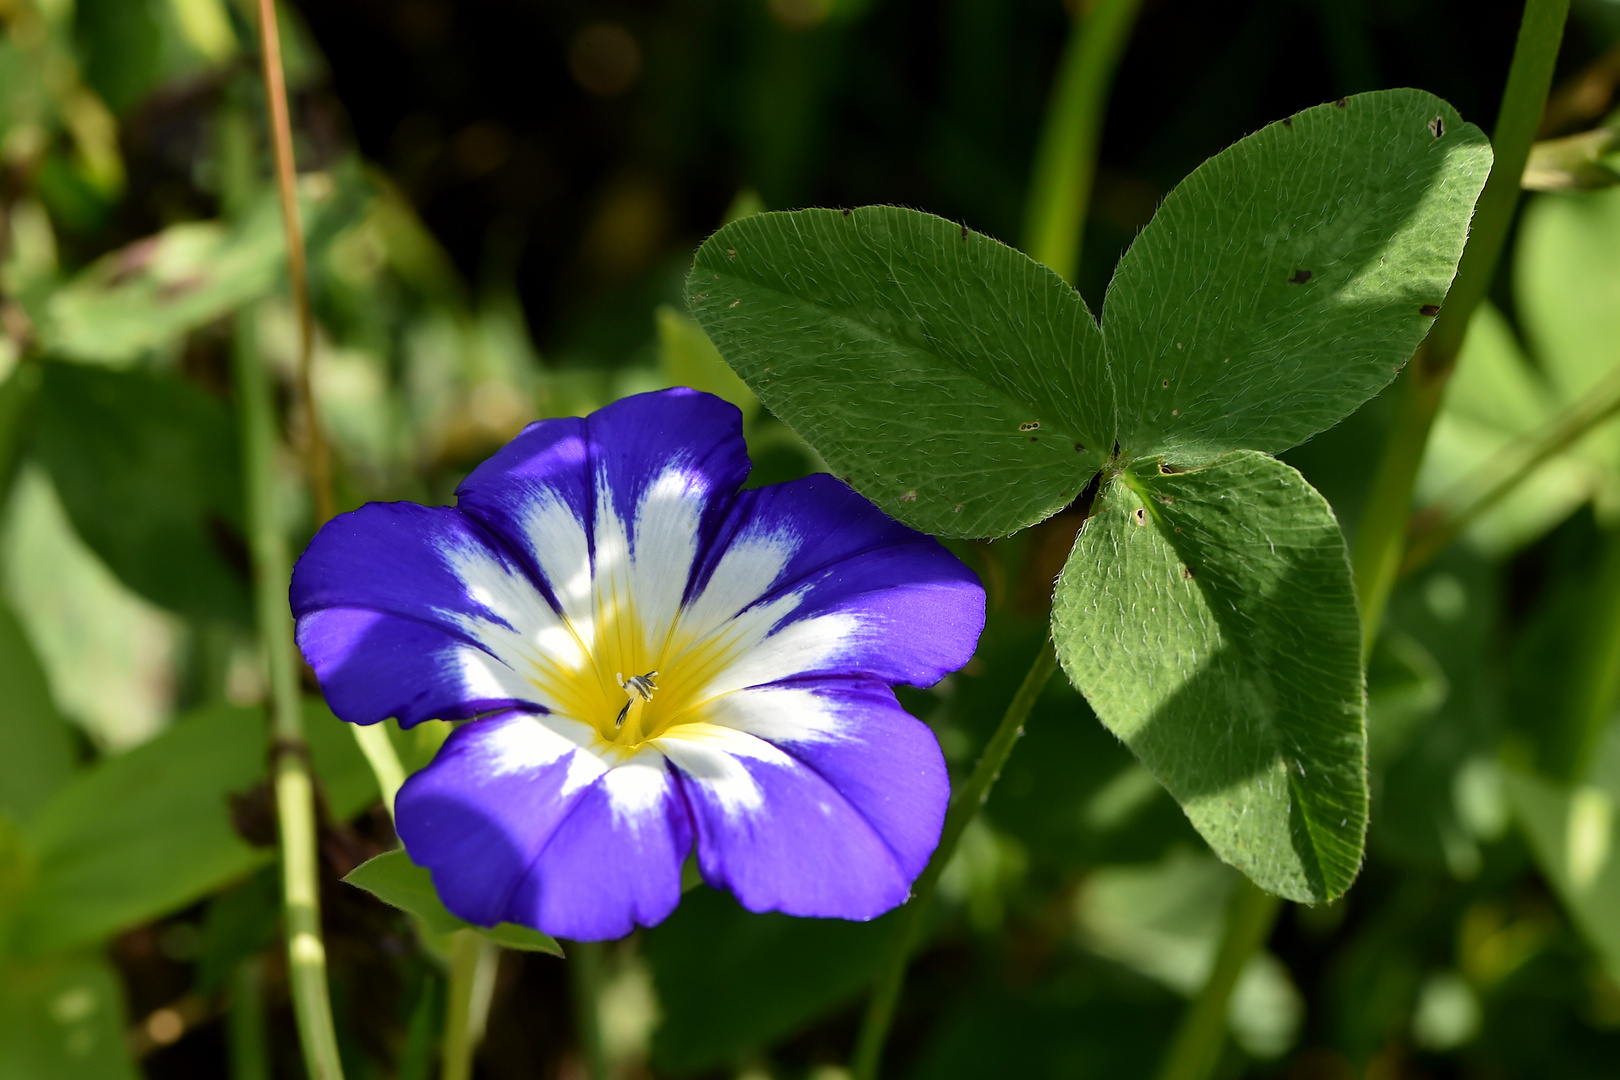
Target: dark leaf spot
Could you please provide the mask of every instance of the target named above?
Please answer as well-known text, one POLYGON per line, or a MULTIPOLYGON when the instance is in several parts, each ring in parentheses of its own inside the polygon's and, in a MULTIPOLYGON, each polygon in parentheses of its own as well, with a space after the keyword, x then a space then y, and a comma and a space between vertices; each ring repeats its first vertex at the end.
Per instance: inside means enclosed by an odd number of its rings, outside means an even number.
POLYGON ((1434 138, 1439 139, 1444 135, 1445 130, 1442 116, 1437 116, 1427 124, 1434 138))
POLYGON ((728 248, 726 251, 726 257, 730 260, 734 260, 737 256, 737 252, 735 248, 728 248))
POLYGON ((1078 442, 1074 443, 1074 451, 1078 453, 1083 453, 1085 449, 1084 445, 1078 442))
POLYGON ((1147 509, 1139 507, 1133 513, 1133 518, 1136 524, 1140 526, 1147 524, 1147 509))
POLYGON ((1195 573, 1191 567, 1187 566, 1183 566, 1181 570, 1181 575, 1184 581, 1194 579, 1195 573))
POLYGON ((1019 431, 1026 432, 1037 430, 1041 426, 1038 420, 1024 422, 1019 424, 1019 431))
POLYGON ((1167 378, 1162 381, 1162 388, 1168 388, 1170 384, 1169 380, 1167 378))
POLYGON ((1302 284, 1308 282, 1313 276, 1312 271, 1301 269, 1295 271, 1293 275, 1288 279, 1289 283, 1296 284, 1302 284))
POLYGON ((1347 98, 1342 97, 1335 102, 1336 107, 1343 108, 1347 107, 1347 98))
POLYGON ((1284 118, 1282 122, 1284 126, 1291 127, 1293 122, 1293 118, 1291 117, 1284 118))
POLYGON ((842 211, 842 215, 847 218, 851 215, 851 210, 848 208, 844 208, 842 211))
POLYGON ((961 224, 961 236, 963 240, 967 239, 969 231, 965 223, 961 224))
POLYGON ((1440 306, 1433 304, 1425 304, 1420 307, 1420 313, 1425 316, 1434 317, 1438 315, 1440 311, 1440 306))

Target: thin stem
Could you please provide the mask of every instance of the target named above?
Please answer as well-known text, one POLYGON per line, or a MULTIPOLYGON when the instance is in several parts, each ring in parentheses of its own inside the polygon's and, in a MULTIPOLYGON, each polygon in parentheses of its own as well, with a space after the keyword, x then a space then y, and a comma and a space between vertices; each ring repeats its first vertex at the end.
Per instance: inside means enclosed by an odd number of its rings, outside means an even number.
POLYGON ((1159 1080, 1204 1080, 1214 1074, 1226 1040, 1228 1004, 1239 977, 1253 955, 1267 940, 1280 906, 1280 900, 1257 887, 1247 877, 1239 875, 1229 906, 1223 935, 1209 976, 1182 1021, 1159 1074, 1159 1080))
POLYGON ((249 539, 255 582, 255 604, 259 633, 267 662, 272 723, 272 763, 282 858, 284 909, 291 992, 307 1071, 312 1080, 340 1080, 342 1074, 326 981, 326 963, 320 923, 315 799, 307 747, 303 735, 299 685, 287 592, 291 562, 277 507, 274 468, 274 424, 266 375, 244 325, 239 322, 234 352, 236 388, 242 438, 249 539))
POLYGON ((299 327, 299 354, 297 370, 297 389, 304 417, 307 463, 318 523, 322 524, 336 514, 329 457, 312 390, 311 373, 314 342, 314 326, 307 279, 306 258, 297 194, 295 165, 288 103, 274 0, 258 0, 264 82, 275 162, 277 186, 286 235, 289 281, 299 327))
POLYGON ((259 956, 254 956, 237 964, 231 980, 231 994, 227 1022, 231 1080, 272 1080, 262 989, 263 961, 259 956))
POLYGON ((1469 238, 1455 279, 1433 329, 1399 382, 1400 404, 1359 525, 1352 555, 1363 624, 1364 656, 1374 639, 1400 566, 1414 483, 1430 430, 1474 310, 1489 287, 1519 199, 1521 179, 1546 101, 1570 0, 1527 0, 1493 136, 1494 166, 1476 207, 1469 238))
POLYGON ((390 817, 394 816, 395 798, 406 776, 404 767, 384 725, 378 723, 369 725, 349 725, 355 739, 378 781, 381 796, 390 817))
POLYGON ((593 1080, 607 1080, 608 1064, 602 1037, 600 1018, 600 1000, 605 971, 604 946, 598 942, 574 942, 567 947, 567 953, 578 1040, 585 1057, 589 1077, 593 1080))
POLYGON ((475 1053, 484 1035, 493 993, 499 955, 498 947, 473 930, 457 930, 451 936, 451 961, 441 1076, 443 1080, 471 1080, 475 1053))
POLYGON ((899 913, 860 1032, 852 1064, 853 1080, 876 1080, 884 1048, 904 981, 907 964, 924 928, 940 874, 953 855, 964 829, 982 806, 1023 730, 1027 717, 1056 667, 1055 647, 1049 634, 970 776, 952 798, 943 825, 940 842, 912 890, 912 896, 899 913))
MULTIPOLYGON (((1465 486, 1479 492, 1459 510, 1411 532, 1400 569, 1402 575, 1412 572, 1452 542, 1467 526, 1509 494, 1550 459, 1568 449, 1596 427, 1620 413, 1620 367, 1615 369, 1578 401, 1527 437, 1507 447, 1479 471, 1480 475, 1498 478, 1482 488, 1471 480, 1465 486)), ((1420 510, 1413 520, 1421 520, 1426 513, 1420 510)))
POLYGON ((1097 147, 1113 77, 1142 0, 1097 0, 1089 12, 1073 21, 1038 145, 1024 227, 1025 251, 1072 283, 1078 266, 1087 211, 1095 175, 1097 147))

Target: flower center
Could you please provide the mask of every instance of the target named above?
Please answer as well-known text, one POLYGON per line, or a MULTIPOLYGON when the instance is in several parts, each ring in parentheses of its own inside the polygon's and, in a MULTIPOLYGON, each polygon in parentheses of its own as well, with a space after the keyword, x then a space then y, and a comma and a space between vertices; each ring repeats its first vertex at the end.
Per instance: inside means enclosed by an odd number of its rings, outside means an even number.
POLYGON ((615 725, 618 735, 633 745, 643 738, 642 715, 646 705, 652 701, 652 695, 658 688, 653 679, 660 673, 655 670, 642 675, 633 675, 626 679, 622 673, 616 673, 617 682, 629 698, 616 718, 615 725))

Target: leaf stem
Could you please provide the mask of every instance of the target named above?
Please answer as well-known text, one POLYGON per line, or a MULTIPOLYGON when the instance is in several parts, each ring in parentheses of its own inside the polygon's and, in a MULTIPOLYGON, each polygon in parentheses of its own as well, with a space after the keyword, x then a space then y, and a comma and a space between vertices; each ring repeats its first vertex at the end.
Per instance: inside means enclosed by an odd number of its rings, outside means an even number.
POLYGON ((275 0, 258 0, 257 10, 261 39, 263 76, 270 124, 278 190, 286 236, 289 282, 299 329, 299 352, 296 382, 305 425, 305 449, 318 526, 336 514, 329 455, 314 399, 311 376, 314 342, 313 315, 308 287, 306 255, 297 194, 296 171, 275 0))
MULTIPOLYGON (((1579 400, 1524 439, 1503 448, 1477 475, 1498 477, 1487 485, 1466 481, 1462 486, 1479 492, 1454 513, 1423 523, 1426 511, 1415 513, 1399 574, 1409 574, 1451 543, 1467 526, 1509 494, 1548 460, 1563 452, 1595 428, 1620 412, 1620 367, 1616 368, 1579 400)), ((1440 505, 1453 500, 1442 499, 1440 505)))
POLYGON ((475 1053, 484 1035, 493 993, 499 958, 499 947, 474 930, 457 930, 451 936, 450 969, 441 1076, 443 1080, 471 1080, 475 1053))
POLYGON ((1493 134, 1494 164, 1475 211, 1470 234, 1454 281, 1433 329, 1398 381, 1399 404, 1356 535, 1352 558, 1363 624, 1363 655, 1369 653, 1400 566, 1413 488, 1427 439, 1465 336, 1472 312, 1488 290, 1519 199, 1521 180, 1548 94, 1570 0, 1526 0, 1512 62, 1493 134))
POLYGON ((860 1032, 852 1062, 853 1080, 875 1080, 911 954, 918 944, 941 872, 952 857, 963 831, 985 801, 1023 729, 1026 719, 1057 665, 1054 644, 1049 633, 967 781, 952 797, 944 822, 940 842, 913 888, 911 898, 899 911, 860 1032))
POLYGON ((290 570, 289 551, 277 509, 274 464, 274 421, 266 375, 244 322, 239 320, 234 351, 236 391, 240 418, 249 539, 254 575, 256 617, 269 675, 272 769, 281 846, 285 928, 292 999, 307 1071, 312 1080, 340 1080, 342 1073, 327 987, 325 953, 321 933, 314 791, 307 746, 304 740, 298 677, 287 592, 290 570))
POLYGON ((1240 873, 1229 902, 1225 928, 1209 976, 1181 1022, 1161 1070, 1158 1080, 1204 1080, 1214 1074, 1226 1041, 1228 1002, 1239 977, 1256 950, 1266 942, 1280 907, 1280 899, 1263 891, 1240 873))
POLYGON ((384 724, 377 723, 369 725, 350 724, 353 736, 377 779, 382 800, 389 815, 393 819, 396 796, 406 777, 405 769, 384 724))
POLYGON ((1081 252, 1086 215, 1095 176, 1097 148, 1111 84, 1142 0, 1096 0, 1089 12, 1074 19, 1063 54, 1036 153, 1024 229, 1025 252, 1056 271, 1073 284, 1081 252))
POLYGON ((238 963, 232 976, 227 1026, 231 1080, 272 1080, 262 991, 263 959, 255 956, 238 963))

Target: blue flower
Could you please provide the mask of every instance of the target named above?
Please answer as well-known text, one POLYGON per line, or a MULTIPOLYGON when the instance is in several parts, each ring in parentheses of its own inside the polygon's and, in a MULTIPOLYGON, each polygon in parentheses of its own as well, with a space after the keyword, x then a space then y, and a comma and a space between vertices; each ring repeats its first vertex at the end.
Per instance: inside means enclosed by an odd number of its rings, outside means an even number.
POLYGON ((429 766, 409 778, 396 800, 397 829, 413 861, 428 868, 447 908, 473 924, 521 923, 560 937, 598 941, 663 921, 679 903, 682 865, 695 845, 702 877, 756 911, 868 920, 903 902, 938 841, 949 787, 943 757, 929 729, 898 706, 891 684, 929 685, 968 661, 984 624, 984 593, 974 575, 935 541, 898 524, 829 475, 739 492, 749 468, 738 409, 706 394, 680 389, 627 398, 588 417, 535 423, 466 478, 454 508, 373 503, 331 521, 299 560, 290 591, 299 644, 338 716, 358 724, 464 718, 429 766))

